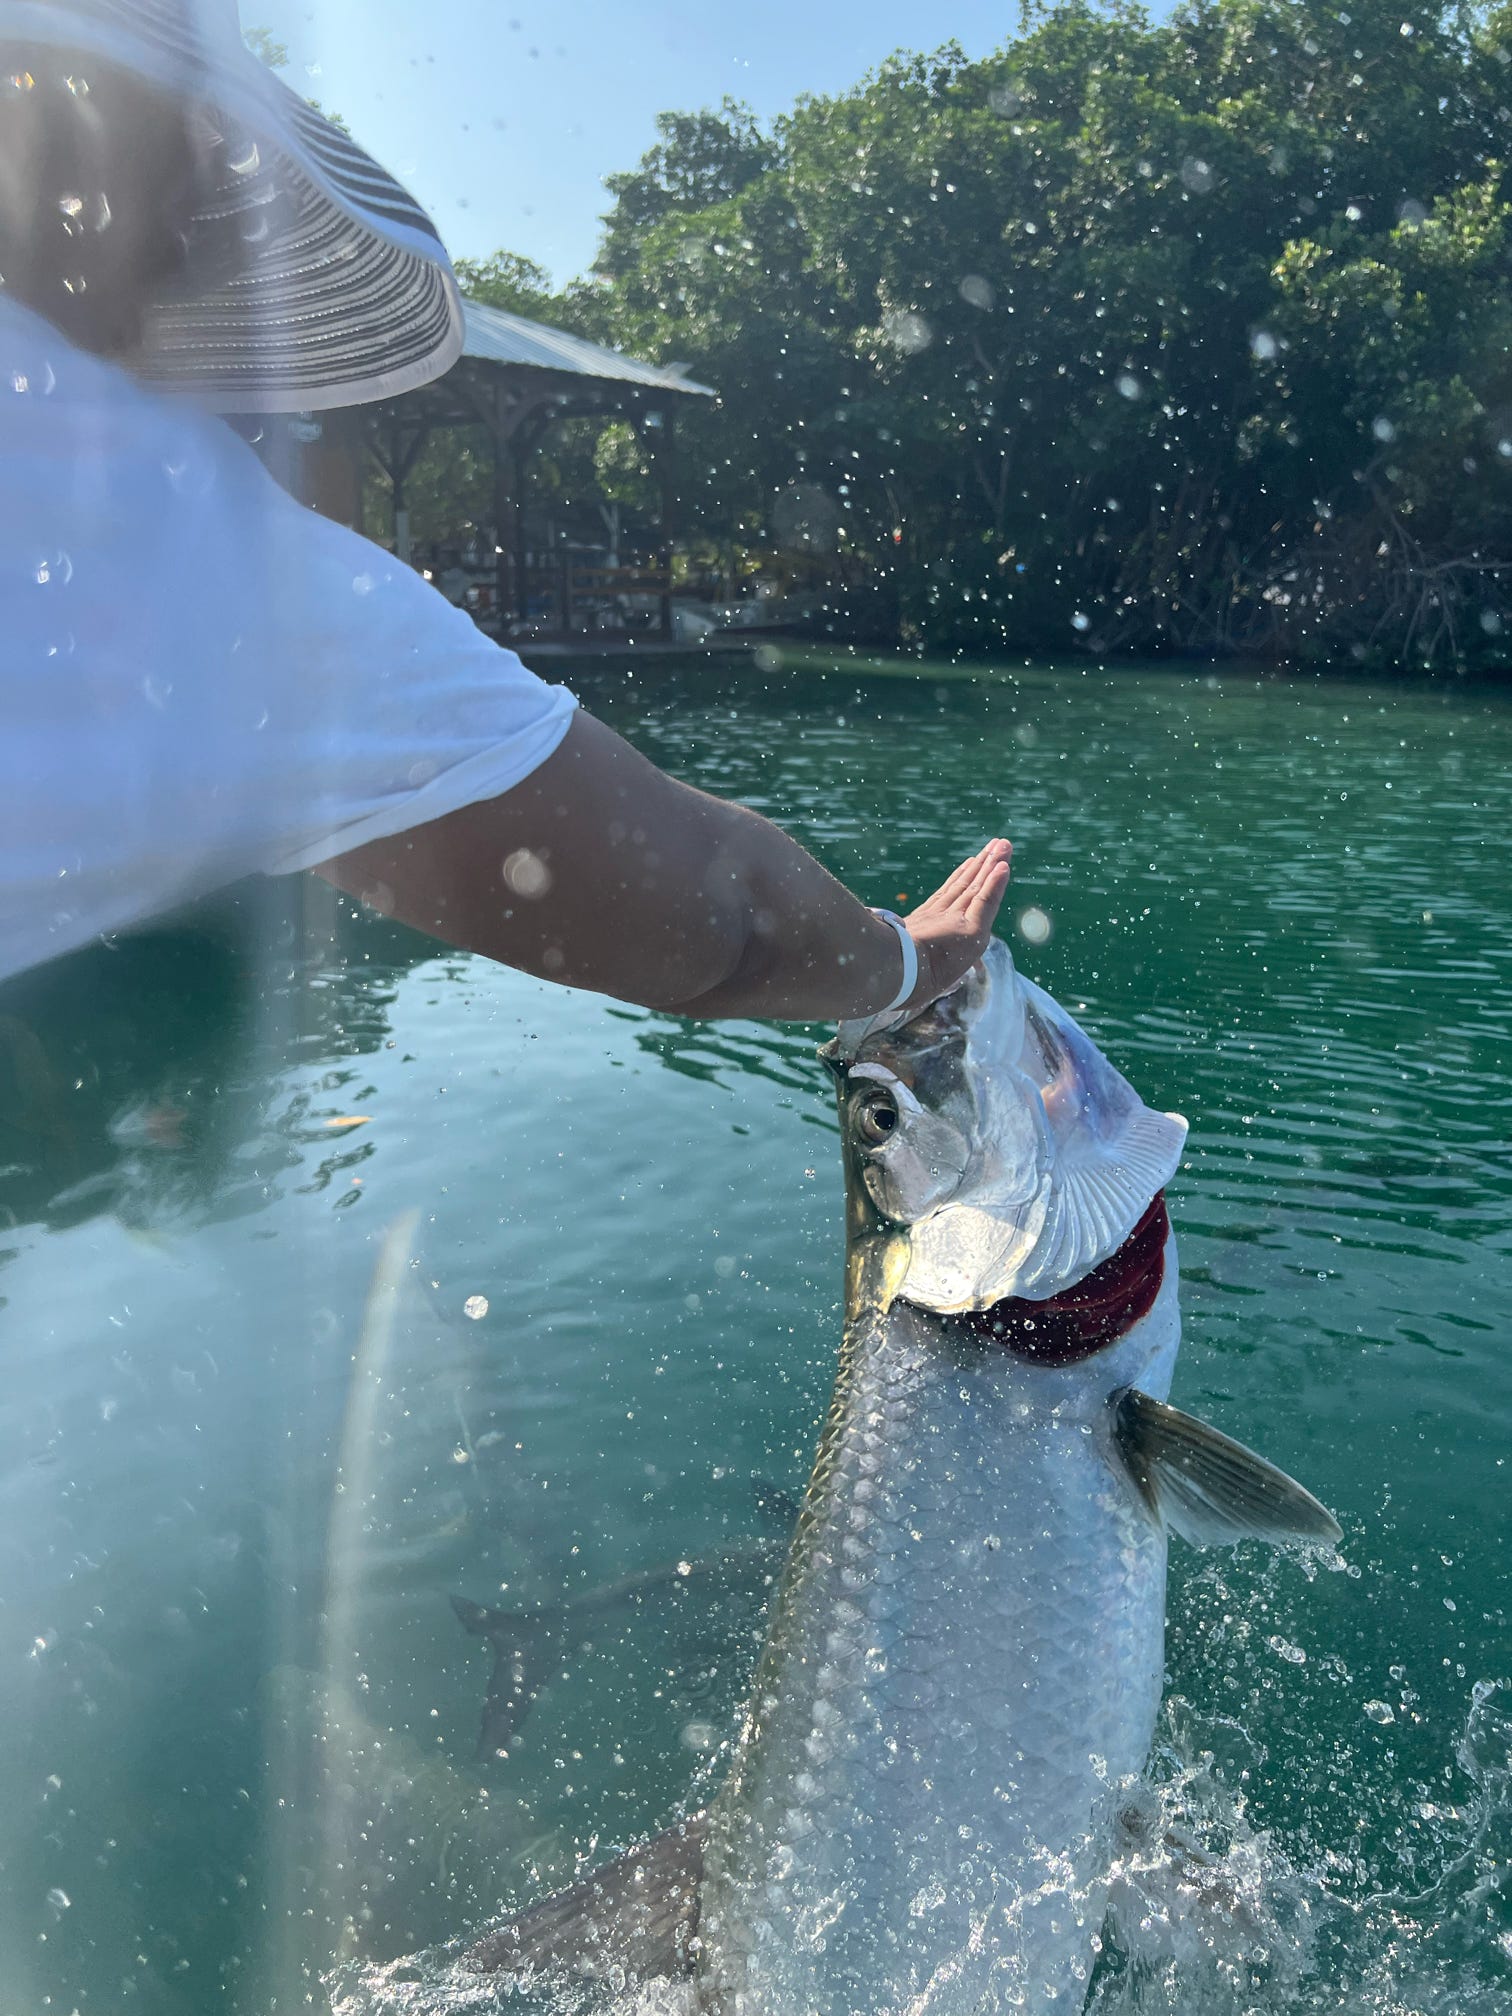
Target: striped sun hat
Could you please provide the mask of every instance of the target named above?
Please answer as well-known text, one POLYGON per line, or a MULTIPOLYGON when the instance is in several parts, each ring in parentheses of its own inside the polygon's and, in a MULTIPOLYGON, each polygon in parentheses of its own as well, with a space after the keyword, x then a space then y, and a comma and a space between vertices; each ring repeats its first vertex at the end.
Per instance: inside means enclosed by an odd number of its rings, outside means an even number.
POLYGON ((408 192, 341 130, 284 85, 242 41, 235 0, 0 0, 0 44, 47 47, 108 63, 186 102, 209 128, 214 184, 198 192, 192 247, 199 238, 219 250, 198 272, 191 254, 190 284, 154 308, 134 370, 235 411, 322 409, 393 396, 441 375, 461 353, 462 319, 456 282, 434 225, 408 192), (224 257, 228 234, 236 257, 224 257))

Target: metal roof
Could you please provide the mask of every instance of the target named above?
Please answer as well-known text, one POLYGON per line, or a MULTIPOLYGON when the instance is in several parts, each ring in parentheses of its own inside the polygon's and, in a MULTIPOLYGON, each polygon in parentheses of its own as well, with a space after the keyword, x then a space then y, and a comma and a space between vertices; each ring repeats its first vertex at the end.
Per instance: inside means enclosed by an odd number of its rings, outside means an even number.
POLYGON ((470 359, 624 382, 644 389, 714 397, 713 389, 686 378, 679 367, 654 365, 521 316, 464 298, 465 333, 462 356, 470 359))

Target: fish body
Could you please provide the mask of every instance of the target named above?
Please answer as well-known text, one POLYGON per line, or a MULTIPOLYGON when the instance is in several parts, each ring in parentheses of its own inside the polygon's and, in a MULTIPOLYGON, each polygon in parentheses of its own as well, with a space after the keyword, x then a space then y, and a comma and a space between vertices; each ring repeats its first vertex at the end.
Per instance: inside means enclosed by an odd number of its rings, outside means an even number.
MULTIPOLYGON (((968 1166, 951 1195, 984 1199, 968 1164, 980 1111, 957 1113, 957 1139, 941 1139, 944 1076, 979 1103, 970 998, 936 1018, 949 1028, 865 1044, 837 1060, 851 1190, 851 1289, 842 1370, 734 1769, 711 1814, 700 1931, 708 2001, 736 2013, 1080 2009, 1104 1908, 1102 1881, 1121 1789, 1144 1768, 1162 1686, 1166 1534, 1120 1460, 1109 1396, 1131 1386, 1165 1399, 1181 1334, 1175 1241, 1160 1218, 1155 1290, 1135 1321, 1068 1363, 1045 1362, 982 1325, 906 1301, 911 1253, 897 1222, 879 1210, 926 1179, 917 1168, 889 1182, 868 1157, 857 1097, 885 1096, 900 1116, 877 1146, 900 1163, 911 1093, 930 1129, 936 1170, 968 1166)), ((1023 1134, 1029 1164, 999 1184, 1043 1230, 1054 1172, 1044 1125, 1023 1134)), ((1100 1232, 1107 1245, 1178 1150, 1185 1127, 1171 1120, 1159 1165, 1100 1232)), ((1051 1087, 1068 1047, 1045 1059, 1033 1041, 1035 1070, 1020 1097, 1051 1087)), ((969 1299, 995 1304, 1003 1282, 991 1269, 969 1284, 969 1299)), ((1005 951, 977 991, 1017 985, 1005 951)), ((1035 1304, 1017 1296, 1019 1322, 1035 1320, 1035 1304)), ((972 1250, 1000 1252, 995 1234, 972 1250)))
POLYGON ((1103 1909, 1101 1881, 1120 1791, 1145 1765, 1162 1689, 1166 1534, 1110 1455, 1109 1380, 1164 1393, 1176 1354, 1174 1265, 1154 1309, 1094 1367, 1046 1368, 951 1340, 937 1319, 901 1302, 858 1323, 824 1456, 824 1484, 805 1508, 792 1567, 757 1680, 749 1730, 733 1775, 715 1805, 706 1855, 701 1934, 710 1999, 738 2013, 1080 2009, 1103 1909))
POLYGON ((1149 1110, 1060 1006, 1020 976, 997 942, 962 987, 904 1027, 844 1027, 826 1054, 838 1086, 847 1189, 847 1297, 840 1372, 730 1773, 711 1808, 481 1942, 476 1963, 524 1972, 577 1951, 584 1972, 635 1965, 697 1975, 699 2007, 722 2016, 948 2016, 1081 2009, 1104 1916, 1119 1811, 1145 1764, 1161 1696, 1168 1526, 1201 1545, 1248 1536, 1327 1543, 1339 1530, 1318 1502, 1260 1458, 1165 1404, 1179 1345, 1178 1268, 1162 1193, 1181 1156, 1185 1121, 1149 1110))

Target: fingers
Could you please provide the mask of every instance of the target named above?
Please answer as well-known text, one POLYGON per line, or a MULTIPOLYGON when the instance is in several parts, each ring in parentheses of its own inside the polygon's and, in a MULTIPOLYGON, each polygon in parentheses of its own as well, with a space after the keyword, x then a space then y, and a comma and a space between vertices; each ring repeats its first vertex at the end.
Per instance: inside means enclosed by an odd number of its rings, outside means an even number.
POLYGON ((973 887, 964 905, 968 923, 974 934, 984 937, 990 933, 1009 883, 1010 870, 1007 858, 1000 858, 986 866, 973 887))
POLYGON ((927 902, 930 906, 955 907, 968 903, 985 878, 990 878, 998 866, 1007 862, 1011 855, 1011 844, 1003 838, 994 838, 975 854, 960 864, 927 902))
POLYGON ((975 870, 964 898, 967 904, 974 903, 989 886, 1005 887, 1010 870, 1011 844, 1003 840, 994 840, 978 855, 975 870))
POLYGON ((933 900, 948 903, 959 901, 977 873, 987 854, 987 846, 961 863, 947 878, 935 895, 933 900))
POLYGON ((987 928, 995 914, 1009 879, 1011 848, 1006 841, 996 840, 989 843, 970 865, 970 872, 954 899, 973 930, 987 928))

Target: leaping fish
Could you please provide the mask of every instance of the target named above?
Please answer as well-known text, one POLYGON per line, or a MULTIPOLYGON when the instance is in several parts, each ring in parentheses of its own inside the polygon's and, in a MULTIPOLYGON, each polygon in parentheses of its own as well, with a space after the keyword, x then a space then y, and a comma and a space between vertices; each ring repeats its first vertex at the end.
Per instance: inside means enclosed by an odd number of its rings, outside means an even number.
POLYGON ((731 1769, 711 1806, 468 1948, 467 1968, 695 1978, 698 2006, 728 2016, 886 2016, 1081 2009, 1103 1917, 1118 1809, 1147 1762, 1162 1687, 1167 1531, 1204 1546, 1243 1539, 1328 1546, 1340 1536, 1334 1518, 1300 1486, 1244 1447, 1166 1404, 1180 1337, 1177 1254, 1163 1195, 1188 1131, 1180 1115, 1151 1111, 1060 1005, 1019 973, 996 940, 965 983, 903 1028, 844 1026, 823 1054, 837 1083, 847 1194, 845 1323, 839 1375, 731 1769))

